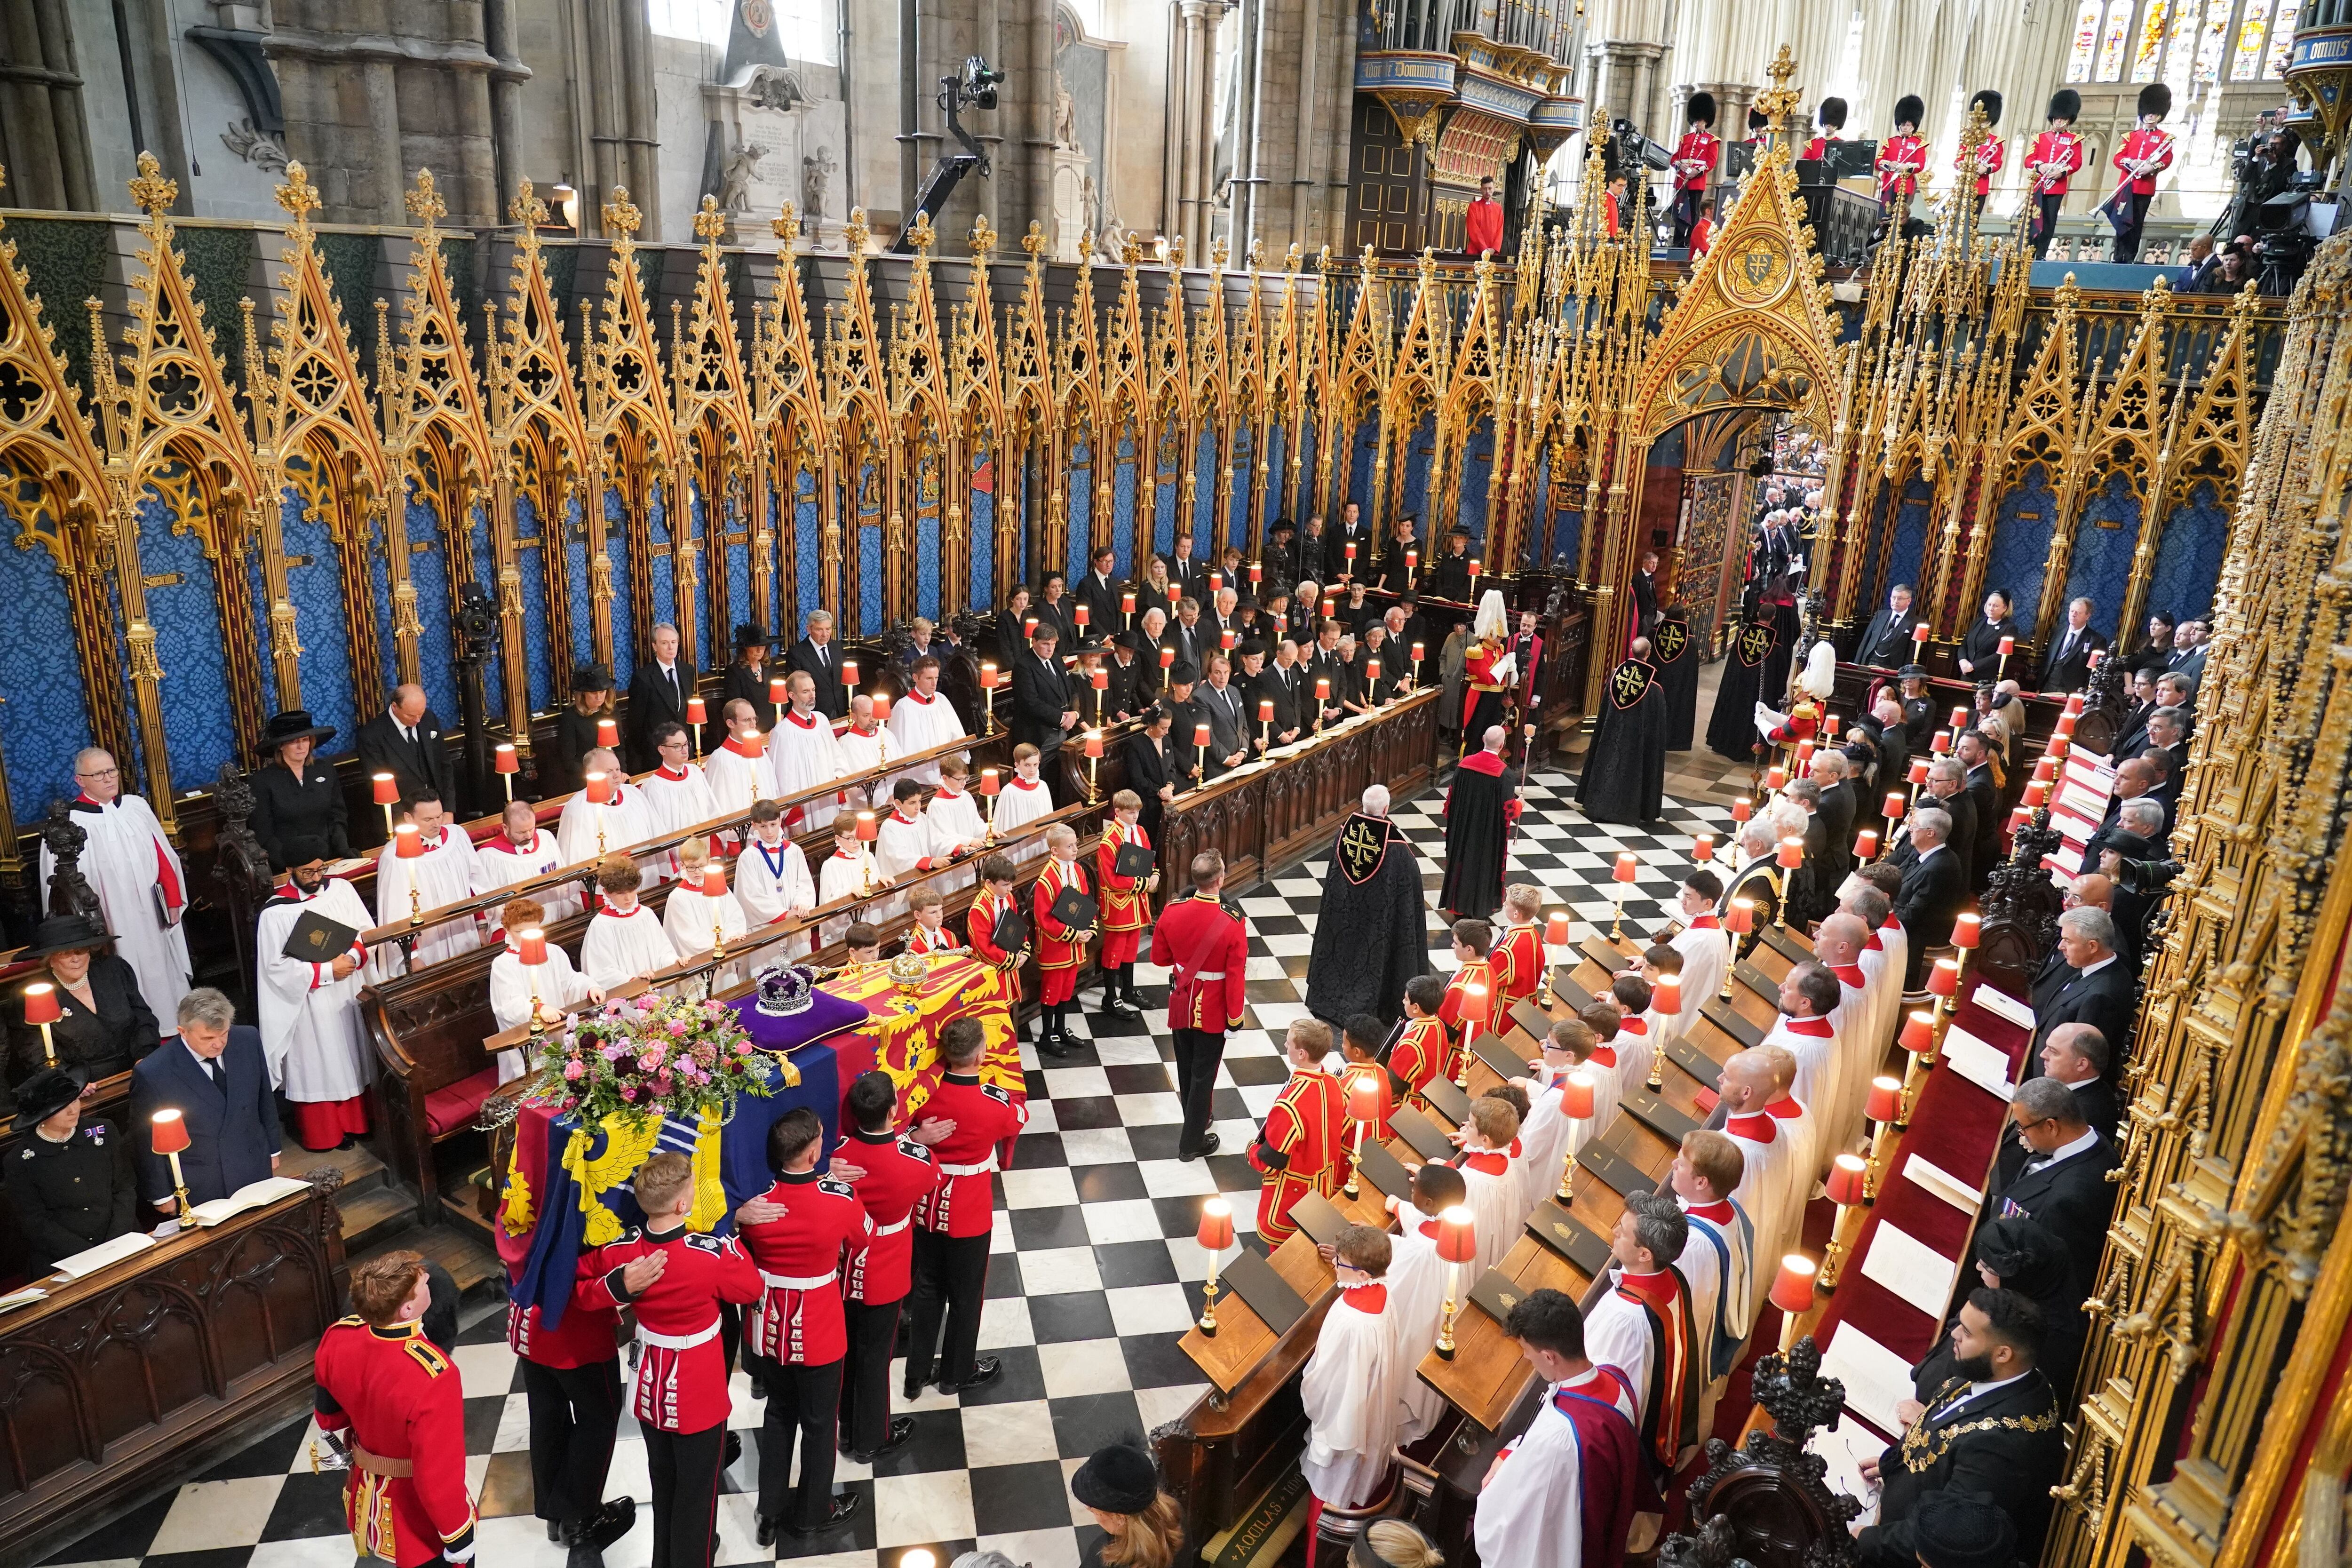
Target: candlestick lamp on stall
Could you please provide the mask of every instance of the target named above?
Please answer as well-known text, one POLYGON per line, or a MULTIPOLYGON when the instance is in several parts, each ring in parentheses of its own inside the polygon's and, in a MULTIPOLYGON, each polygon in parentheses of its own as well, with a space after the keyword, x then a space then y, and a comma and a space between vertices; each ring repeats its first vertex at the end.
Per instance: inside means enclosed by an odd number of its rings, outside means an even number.
POLYGON ((1217 1291, 1218 1261, 1221 1252, 1233 1245, 1234 1236, 1230 1204, 1220 1196, 1205 1200, 1196 1235, 1197 1243, 1208 1257, 1208 1273, 1203 1288, 1203 1309, 1196 1325, 1202 1336, 1213 1339, 1218 1331, 1213 1305, 1217 1291))

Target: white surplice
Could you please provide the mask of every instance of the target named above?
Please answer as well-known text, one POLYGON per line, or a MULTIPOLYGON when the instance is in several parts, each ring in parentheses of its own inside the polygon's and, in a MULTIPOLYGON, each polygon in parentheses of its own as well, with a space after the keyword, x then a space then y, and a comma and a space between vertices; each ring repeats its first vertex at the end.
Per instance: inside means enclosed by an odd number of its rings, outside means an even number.
MULTIPOLYGON (((1781 1014, 1759 1044, 1787 1049, 1796 1060, 1797 1071, 1788 1094, 1804 1107, 1834 1108, 1842 1095, 1843 1060, 1834 1023, 1829 1020, 1793 1019, 1781 1014), (1826 1035, 1799 1031, 1791 1024, 1809 1031, 1822 1024, 1829 1025, 1826 1035)), ((1829 1131, 1822 1115, 1810 1118, 1805 1123, 1806 1176, 1818 1177, 1827 1163, 1831 1150, 1825 1145, 1829 1131)))
POLYGON ((876 852, 877 864, 883 875, 898 879, 914 871, 931 869, 931 863, 944 862, 950 846, 940 845, 932 825, 923 814, 908 818, 894 810, 879 823, 876 852))
MULTIPOLYGON (((656 835, 652 816, 643 792, 632 784, 618 784, 615 801, 601 806, 590 804, 583 790, 567 801, 559 817, 556 833, 561 863, 568 866, 591 861, 606 853, 622 850, 656 835)), ((664 858, 656 855, 641 863, 650 868, 664 858)))
POLYGON ((1683 966, 1678 978, 1683 1005, 1666 1042, 1670 1045, 1687 1031, 1702 1007, 1719 994, 1730 966, 1730 935, 1719 928, 1711 913, 1701 917, 1708 923, 1690 926, 1675 936, 1670 945, 1682 955, 1683 966))
MULTIPOLYGON (((866 876, 856 850, 856 838, 839 838, 835 852, 825 859, 819 879, 819 903, 827 905, 857 895, 866 876)), ((864 908, 853 908, 850 911, 821 922, 821 941, 827 945, 840 941, 849 926, 866 916, 864 908)))
POLYGON ((715 929, 730 945, 742 937, 749 928, 740 905, 731 893, 712 900, 689 882, 672 888, 664 906, 663 927, 677 959, 684 960, 708 952, 713 948, 715 929))
MULTIPOLYGON (((1633 1393, 1634 1407, 1631 1415, 1639 1427, 1656 1351, 1648 1311, 1641 1302, 1613 1288, 1605 1290, 1585 1315, 1585 1350, 1587 1358, 1595 1363, 1613 1366, 1625 1374, 1633 1393)), ((1611 1269, 1612 1288, 1616 1269, 1611 1269)))
POLYGON ((788 837, 772 847, 754 837, 746 844, 735 865, 735 893, 751 924, 768 924, 787 917, 795 910, 813 909, 820 900, 803 851, 788 837))
MULTIPOLYGON (((547 963, 535 966, 523 966, 511 940, 493 962, 490 975, 490 1003, 499 1033, 528 1023, 534 994, 541 1005, 562 1008, 588 998, 589 984, 574 968, 568 953, 552 941, 547 944, 547 963)), ((521 1047, 499 1051, 493 1058, 499 1069, 499 1083, 504 1084, 531 1069, 521 1047)))
MULTIPOLYGON (((993 826, 999 839, 1014 836, 1026 825, 1054 811, 1050 789, 1043 781, 1028 782, 1016 775, 1005 780, 994 804, 993 826)), ((1041 835, 1010 851, 1016 861, 1024 861, 1045 852, 1045 847, 1041 835)))
MULTIPOLYGON (((769 735, 769 760, 772 783, 770 797, 789 799, 824 786, 837 784, 846 771, 832 725, 820 712, 804 716, 789 708, 769 735)), ((831 823, 844 803, 837 793, 786 805, 784 818, 789 835, 821 828, 831 823)))
POLYGON ((305 897, 289 881, 262 908, 256 932, 258 1023, 273 1083, 293 1102, 332 1102, 356 1098, 376 1078, 358 1010, 358 994, 366 983, 364 962, 342 981, 334 980, 328 965, 284 957, 283 949, 302 914, 311 912, 362 931, 371 927, 371 917, 354 888, 339 878, 327 878, 317 893, 305 897))
MULTIPOLYGON (((535 829, 529 843, 518 847, 502 833, 475 847, 476 896, 484 896, 551 873, 563 863, 554 833, 535 829)), ((532 891, 529 896, 543 907, 545 922, 551 924, 578 911, 582 906, 577 893, 568 886, 558 885, 532 891)), ((503 931, 499 910, 487 911, 493 939, 502 938, 503 931)))
MULTIPOLYGON (((70 805, 71 820, 88 835, 78 866, 96 893, 116 952, 134 970, 142 994, 167 1040, 179 1033, 175 1009, 189 988, 190 961, 182 921, 189 900, 182 863, 148 804, 137 795, 124 794, 102 806, 83 795, 70 805)), ((56 863, 45 841, 39 851, 39 896, 44 909, 56 863)))
MULTIPOLYGON (((893 706, 887 725, 896 755, 906 756, 935 749, 966 738, 967 732, 952 704, 942 694, 926 698, 913 690, 893 706)), ((910 768, 907 774, 930 785, 938 784, 940 776, 937 760, 910 768)))
MULTIPOLYGON (((835 739, 844 777, 855 778, 871 773, 902 752, 881 727, 864 732, 852 726, 843 729, 835 739)), ((875 809, 877 813, 888 809, 891 781, 887 778, 849 787, 850 809, 875 809)))
POLYGON ((1691 1289, 1694 1316, 1707 1344, 1706 1382, 1724 1374, 1753 1323, 1755 1312, 1752 1226, 1733 1199, 1695 1209, 1685 1204, 1690 1232, 1682 1258, 1676 1261, 1691 1289), (1702 1281, 1710 1293, 1702 1304, 1702 1281))
MULTIPOLYGON (((1403 1415, 1396 1442, 1409 1445, 1433 1430, 1446 1406, 1443 1396, 1417 1375, 1417 1369, 1433 1348, 1441 1331, 1447 1266, 1437 1254, 1435 1217, 1422 1215, 1409 1204, 1400 1204, 1396 1215, 1402 1233, 1391 1237, 1391 1258, 1384 1281, 1389 1289, 1388 1312, 1394 1321, 1402 1370, 1398 1390, 1403 1415)), ((1466 1291, 1471 1282, 1465 1279, 1461 1288, 1466 1291)))
MULTIPOLYGON (((419 913, 475 898, 480 877, 476 850, 465 832, 444 826, 436 838, 425 841, 425 854, 407 860, 397 857, 395 841, 387 842, 380 851, 377 864, 375 926, 404 925, 412 916, 411 889, 415 890, 415 909, 419 913)), ((410 966, 420 967, 455 957, 481 945, 481 928, 471 915, 419 927, 410 966)), ((374 955, 375 979, 384 979, 403 972, 400 947, 389 942, 381 945, 374 955)))
POLYGON ((1382 1494, 1402 1413, 1397 1389, 1402 1358, 1385 1286, 1374 1281, 1345 1289, 1327 1315, 1301 1378, 1300 1399, 1310 1427, 1300 1467, 1311 1491, 1328 1507, 1353 1508, 1374 1502, 1382 1494))
POLYGON ((706 756, 701 769, 718 815, 747 814, 756 799, 772 794, 773 780, 763 741, 755 735, 748 747, 738 738, 732 738, 706 756))
POLYGON ((605 907, 591 919, 583 942, 580 967, 590 984, 607 993, 630 981, 672 965, 677 958, 657 916, 641 901, 625 913, 605 907))
MULTIPOLYGON (((675 775, 665 766, 647 775, 639 787, 644 795, 652 836, 667 836, 709 821, 721 815, 703 770, 690 763, 675 775)), ((662 879, 674 881, 680 873, 675 847, 662 856, 662 879)))
POLYGON ((1477 1496, 1473 1536, 1482 1568, 1584 1568, 1581 1446, 1574 1426, 1553 1401, 1560 1389, 1575 1390, 1612 1405, 1638 1426, 1638 1417, 1623 1390, 1596 1368, 1582 1376, 1548 1388, 1527 1431, 1503 1449, 1503 1462, 1477 1496))

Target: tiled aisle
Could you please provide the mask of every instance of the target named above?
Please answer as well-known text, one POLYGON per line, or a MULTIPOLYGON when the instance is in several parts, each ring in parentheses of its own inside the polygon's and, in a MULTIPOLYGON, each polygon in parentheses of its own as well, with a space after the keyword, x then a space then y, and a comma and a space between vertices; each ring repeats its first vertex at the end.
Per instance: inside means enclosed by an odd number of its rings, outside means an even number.
MULTIPOLYGON (((1092 1525, 1067 1496, 1066 1477, 1095 1447, 1179 1417, 1205 1389, 1176 1342, 1191 1314, 1181 1284, 1206 1274, 1192 1236, 1202 1194, 1234 1192, 1237 1227, 1251 1227, 1257 1181, 1241 1153, 1285 1078, 1276 1039, 1298 1016, 1324 863, 1319 856, 1242 900, 1253 925, 1248 1026, 1229 1038, 1215 1105, 1225 1152, 1192 1164, 1174 1159, 1178 1118, 1163 1009, 1136 1024, 1087 1013, 1088 1049, 1046 1067, 1030 1058, 1031 1127, 1003 1181, 982 1349, 1005 1363, 999 1382, 961 1400, 929 1394, 915 1405, 917 1437, 873 1470, 841 1460, 838 1479, 865 1499, 848 1527, 806 1545, 786 1536, 782 1555, 814 1568, 897 1568, 908 1546, 944 1547, 941 1563, 977 1542, 1038 1568, 1071 1568, 1092 1525)), ((346 1568, 352 1553, 340 1517, 340 1476, 310 1473, 305 1421, 268 1437, 159 1500, 53 1556, 51 1563, 194 1568, 346 1568)), ((1663 920, 1695 830, 1724 834, 1727 811, 1668 800, 1664 837, 1591 825, 1571 806, 1567 777, 1547 773, 1530 785, 1511 879, 1536 881, 1585 921, 1608 922, 1615 854, 1630 848, 1645 863, 1626 912, 1646 927, 1663 920)), ((562 1568, 563 1555, 530 1512, 525 1399, 499 1312, 468 1329, 457 1357, 467 1390, 468 1471, 483 1497, 480 1562, 489 1568, 562 1568)), ((720 1516, 720 1565, 769 1561, 752 1541, 757 1434, 747 1430, 743 1461, 726 1474, 720 1516)), ((1441 879, 1439 796, 1402 808, 1397 819, 1420 847, 1432 899, 1441 879)), ((610 1491, 648 1496, 643 1443, 625 1416, 610 1491)), ((636 1530, 605 1554, 609 1568, 645 1568, 649 1522, 642 1508, 636 1530)), ((739 1377, 733 1425, 756 1429, 761 1410, 739 1377)), ((1143 968, 1137 977, 1149 1000, 1163 1003, 1165 973, 1143 968)))

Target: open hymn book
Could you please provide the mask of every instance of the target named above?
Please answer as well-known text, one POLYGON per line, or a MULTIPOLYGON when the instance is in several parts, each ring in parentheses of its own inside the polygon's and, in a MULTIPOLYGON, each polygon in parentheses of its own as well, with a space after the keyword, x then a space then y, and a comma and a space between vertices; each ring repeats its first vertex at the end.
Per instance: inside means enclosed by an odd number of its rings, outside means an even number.
POLYGON ((246 1210, 266 1205, 288 1195, 306 1192, 310 1184, 299 1177, 273 1176, 246 1185, 226 1197, 194 1205, 190 1212, 194 1225, 200 1227, 215 1226, 246 1210))

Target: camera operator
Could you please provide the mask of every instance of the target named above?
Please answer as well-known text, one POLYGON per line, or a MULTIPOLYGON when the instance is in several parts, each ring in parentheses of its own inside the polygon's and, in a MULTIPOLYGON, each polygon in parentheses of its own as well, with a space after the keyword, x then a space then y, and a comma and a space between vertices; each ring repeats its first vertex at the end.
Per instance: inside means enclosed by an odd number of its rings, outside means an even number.
POLYGON ((2263 197, 2256 194, 2264 180, 2272 162, 2271 143, 2279 110, 2260 111, 2251 131, 2231 146, 2231 168, 2236 195, 2212 232, 2221 237, 2247 234, 2252 231, 2253 210, 2263 197))

